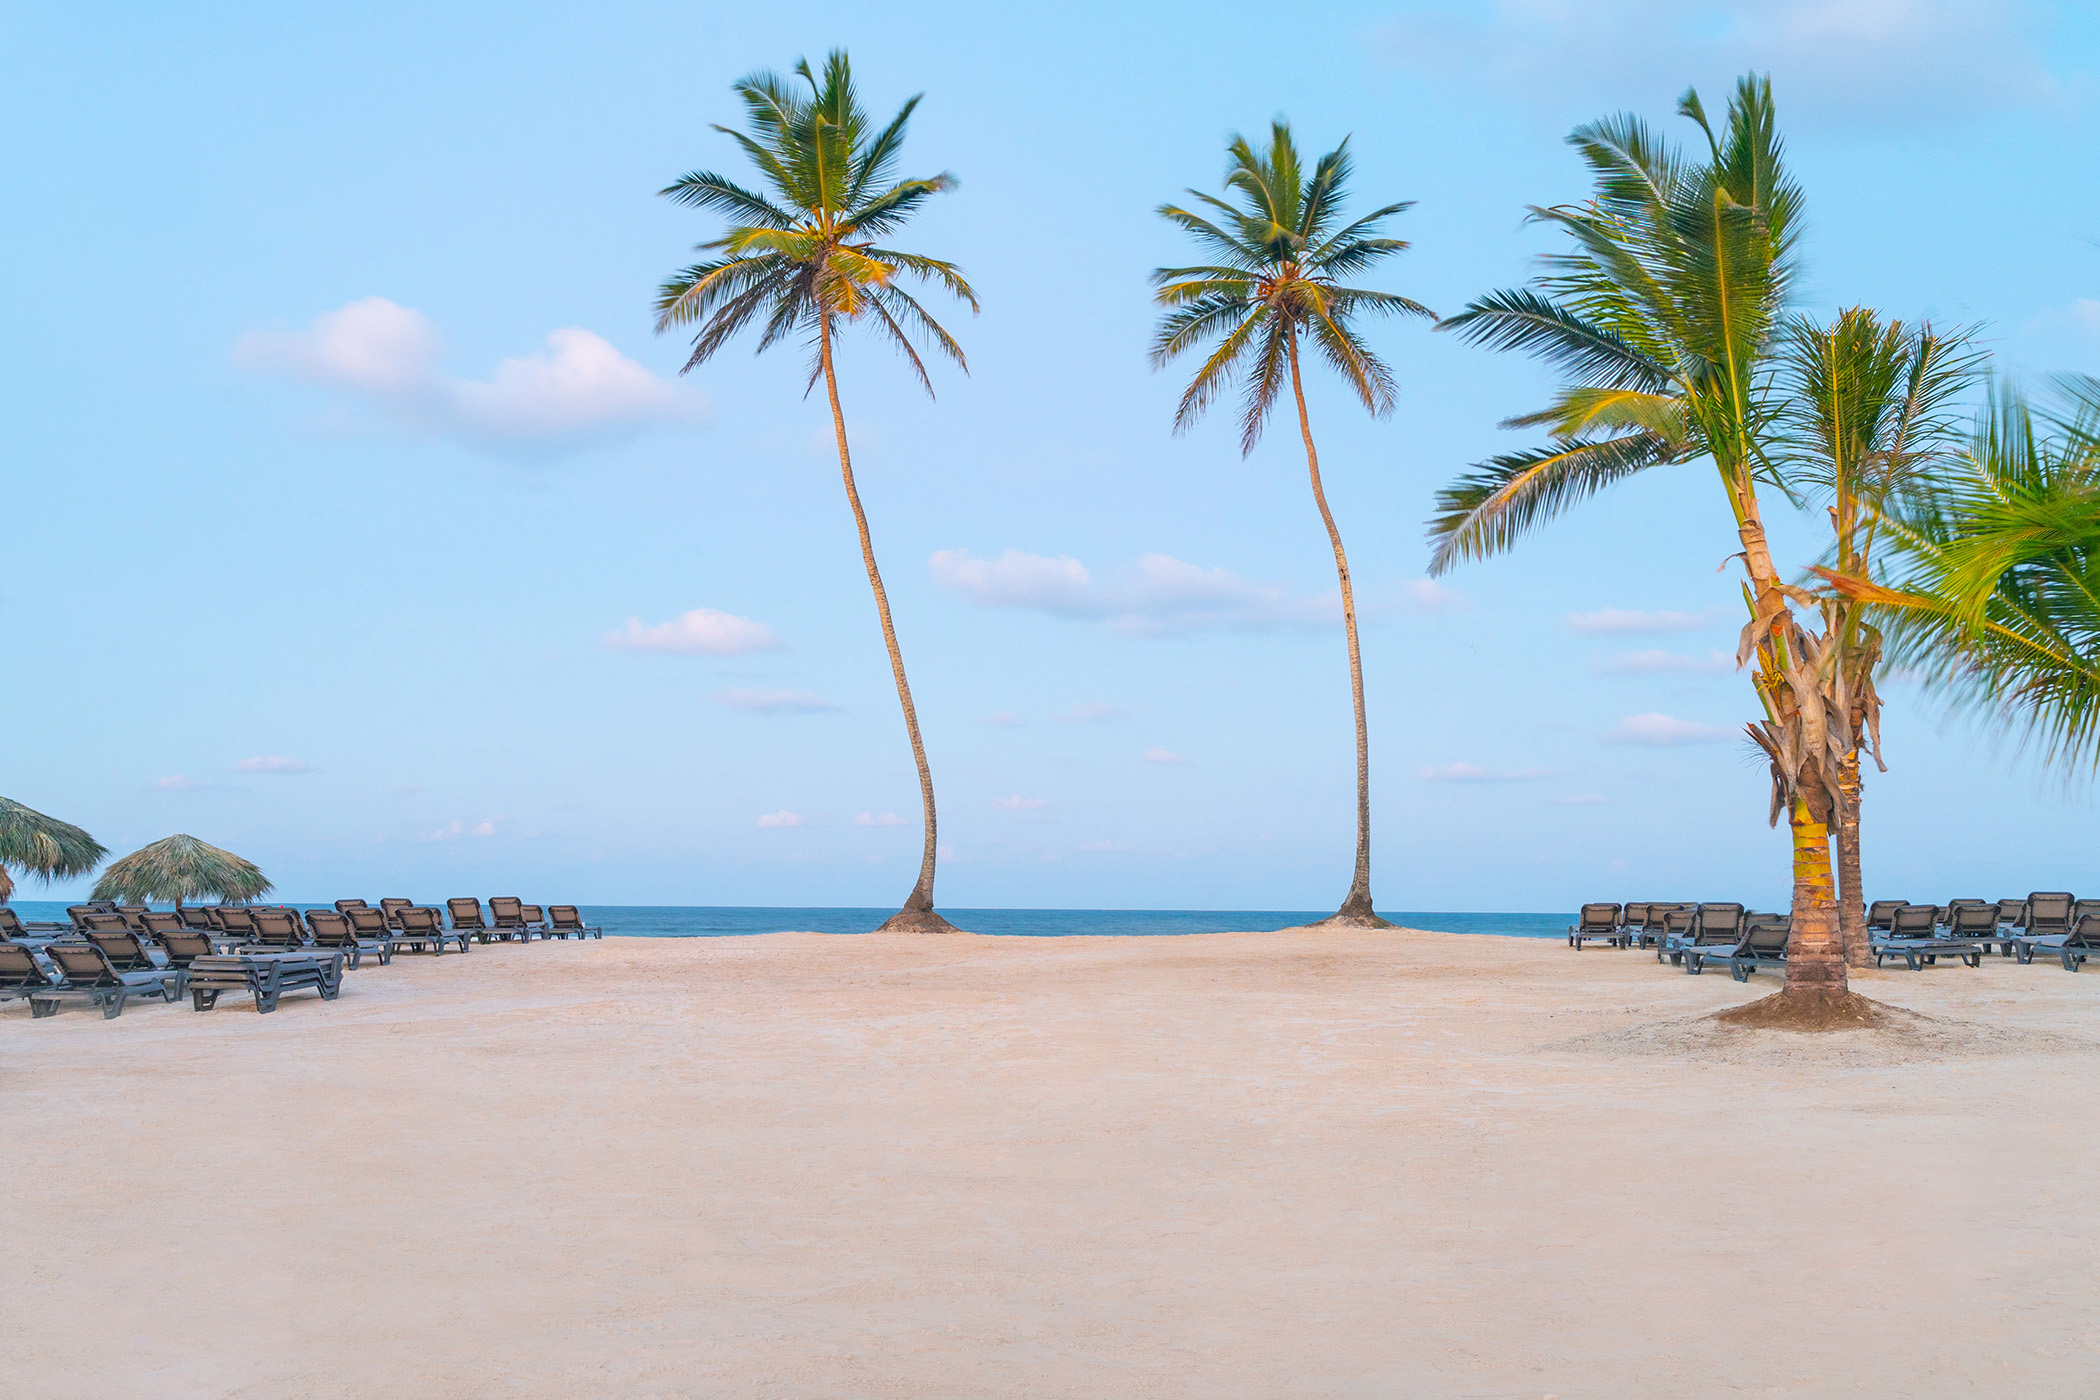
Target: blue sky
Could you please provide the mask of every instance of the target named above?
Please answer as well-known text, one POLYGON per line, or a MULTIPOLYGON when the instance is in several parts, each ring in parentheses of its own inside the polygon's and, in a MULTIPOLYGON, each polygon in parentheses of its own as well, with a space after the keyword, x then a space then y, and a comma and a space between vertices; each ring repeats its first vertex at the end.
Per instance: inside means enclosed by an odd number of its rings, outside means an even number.
MULTIPOLYGON (((1549 241, 1520 212, 1584 192, 1564 132, 1617 107, 1663 122, 1688 81, 1718 101, 1743 68, 1770 70, 1812 223, 1805 305, 1979 322, 2010 372, 2100 371, 2100 249, 2094 246, 2095 24, 2072 7, 1936 0, 1672 4, 1506 0, 1478 5, 1334 4, 1279 38, 1274 8, 1240 4, 853 8, 629 5, 41 6, 8 19, 6 373, 11 393, 4 576, 12 732, 0 792, 86 825, 117 852, 180 829, 256 858, 291 898, 507 890, 600 903, 894 904, 909 887, 918 838, 915 785, 820 403, 802 400, 798 358, 736 349, 682 381, 683 345, 650 333, 651 290, 714 225, 653 195, 691 167, 733 167, 731 81, 845 44, 874 107, 925 92, 904 164, 961 178, 912 230, 913 245, 964 265, 985 308, 950 320, 972 358, 930 404, 879 347, 847 348, 841 390, 942 797, 942 905, 1323 908, 1340 899, 1352 851, 1352 747, 1331 564, 1289 432, 1241 460, 1228 418, 1173 438, 1174 378, 1148 371, 1146 272, 1184 254, 1153 206, 1220 177, 1224 139, 1284 113, 1314 148, 1353 133, 1360 199, 1416 199, 1386 283, 1444 312, 1523 276, 1549 241)), ((1378 900, 1387 909, 1560 909, 1587 898, 1785 898, 1785 841, 1765 827, 1765 777, 1731 733, 1755 706, 1726 662, 1738 622, 1728 517, 1706 467, 1661 471, 1572 514, 1506 558, 1426 584, 1422 523, 1439 484, 1513 438, 1494 424, 1540 399, 1540 371, 1408 325, 1376 332, 1404 387, 1397 414, 1372 423, 1328 381, 1309 390, 1330 488, 1365 602, 1378 900)), ((1887 773, 1868 786, 1870 892, 1922 898, 2092 886, 2091 802, 1899 684, 1888 688, 1887 773)), ((1813 521, 1778 521, 1782 557, 1809 560, 1813 521)))

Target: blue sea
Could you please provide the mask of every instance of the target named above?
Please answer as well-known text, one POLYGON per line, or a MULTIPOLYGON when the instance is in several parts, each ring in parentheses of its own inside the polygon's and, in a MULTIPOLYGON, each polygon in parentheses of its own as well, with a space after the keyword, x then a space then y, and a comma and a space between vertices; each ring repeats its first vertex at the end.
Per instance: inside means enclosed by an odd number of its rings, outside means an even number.
MULTIPOLYGON (((1333 911, 976 909, 943 907, 940 912, 958 927, 980 934, 1035 937, 1084 936, 1162 936, 1231 931, 1267 931, 1309 923, 1333 911)), ((609 936, 688 937, 735 936, 793 930, 851 934, 869 933, 895 910, 891 908, 811 908, 736 906, 582 906, 586 921, 603 927, 609 936)), ((1574 913, 1382 911, 1385 917, 1403 926, 1455 933, 1544 938, 1561 938, 1575 919, 1574 913)), ((64 920, 66 901, 15 900, 13 906, 25 921, 64 920)))

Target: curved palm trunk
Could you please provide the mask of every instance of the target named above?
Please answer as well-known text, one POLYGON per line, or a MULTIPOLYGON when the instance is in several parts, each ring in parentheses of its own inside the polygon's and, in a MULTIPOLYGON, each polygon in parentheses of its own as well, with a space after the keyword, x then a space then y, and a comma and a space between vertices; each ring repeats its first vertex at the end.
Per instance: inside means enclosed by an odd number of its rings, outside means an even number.
POLYGON ((1850 968, 1872 967, 1862 888, 1860 827, 1862 792, 1860 751, 1855 745, 1841 761, 1839 776, 1839 806, 1836 831, 1838 920, 1845 961, 1850 968))
POLYGON ((1376 914, 1370 890, 1370 827, 1368 732, 1353 589, 1342 539, 1326 499, 1300 377, 1297 341, 1294 329, 1288 339, 1292 383, 1313 493, 1333 549, 1343 609, 1354 709, 1357 764, 1357 843, 1355 869, 1348 895, 1336 914, 1320 923, 1363 928, 1389 928, 1394 926, 1376 914))
POLYGON ((821 366, 827 389, 845 489, 857 527, 864 563, 874 597, 916 765, 921 789, 924 826, 923 860, 916 885, 899 912, 884 923, 878 931, 907 932, 959 932, 934 911, 932 898, 936 864, 937 830, 934 790, 921 733, 887 599, 872 546, 868 523, 856 488, 843 416, 836 384, 829 318, 819 321, 821 366))

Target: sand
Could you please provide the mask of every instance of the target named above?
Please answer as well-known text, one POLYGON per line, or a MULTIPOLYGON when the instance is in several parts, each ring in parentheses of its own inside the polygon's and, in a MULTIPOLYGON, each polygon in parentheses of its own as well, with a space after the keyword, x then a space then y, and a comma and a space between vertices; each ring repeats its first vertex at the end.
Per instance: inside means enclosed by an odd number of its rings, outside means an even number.
POLYGON ((289 997, 274 1015, 136 1005, 113 1023, 76 1007, 36 1023, 17 1002, 0 1011, 0 1171, 9 1188, 0 1280, 0 1393, 12 1398, 830 1397, 1321 1400, 1325 1397, 2091 1397, 2100 1391, 2100 976, 1999 961, 1861 978, 1860 990, 1920 1014, 1896 1036, 1723 1032, 1697 1018, 1771 989, 1658 967, 1652 955, 1487 937, 1297 933, 1136 939, 762 937, 489 947, 352 973, 338 1002, 289 997))

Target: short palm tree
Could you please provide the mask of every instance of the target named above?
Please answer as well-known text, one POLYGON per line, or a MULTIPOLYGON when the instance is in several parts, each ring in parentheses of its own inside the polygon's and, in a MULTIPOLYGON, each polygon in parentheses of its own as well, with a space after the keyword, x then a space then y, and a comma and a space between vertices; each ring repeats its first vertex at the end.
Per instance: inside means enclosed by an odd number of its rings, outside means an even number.
POLYGON ((1391 371, 1364 343, 1354 323, 1365 316, 1400 315, 1435 319, 1432 311, 1401 295, 1346 285, 1341 280, 1369 270, 1409 245, 1376 233, 1379 224, 1411 207, 1411 202, 1392 203, 1345 224, 1341 217, 1351 166, 1346 140, 1306 172, 1287 124, 1277 121, 1265 152, 1237 136, 1231 141, 1225 187, 1234 202, 1191 190, 1203 213, 1168 203, 1158 211, 1197 240, 1212 263, 1160 269, 1152 274, 1158 303, 1166 308, 1151 354, 1156 368, 1204 346, 1204 361, 1182 396, 1174 424, 1178 433, 1192 427, 1225 385, 1237 381, 1242 390, 1241 449, 1251 454, 1286 380, 1294 397, 1314 497, 1332 548, 1339 583, 1350 669, 1357 752, 1357 838, 1355 871, 1347 897, 1328 925, 1391 928, 1375 911, 1370 886, 1370 824, 1368 731, 1353 589, 1344 545, 1325 494, 1303 388, 1299 346, 1308 341, 1373 416, 1384 417, 1393 408, 1397 388, 1391 371))
POLYGON ((1645 469, 1700 460, 1715 466, 1740 544, 1751 620, 1742 633, 1738 661, 1755 660, 1753 677, 1766 719, 1747 728, 1772 761, 1772 821, 1787 815, 1793 834, 1793 919, 1784 990, 1739 1019, 1801 1025, 1855 1024, 1872 1016, 1871 1005, 1849 993, 1836 916, 1828 833, 1836 810, 1842 720, 1830 713, 1818 670, 1823 658, 1788 604, 1816 600, 1784 582, 1772 561, 1756 488, 1776 473, 1770 449, 1781 401, 1773 386, 1774 356, 1796 263, 1801 193, 1784 168, 1769 80, 1748 75, 1738 83, 1723 128, 1715 133, 1695 92, 1687 92, 1678 110, 1701 127, 1705 158, 1688 161, 1635 117, 1622 115, 1581 127, 1568 138, 1594 172, 1596 192, 1586 205, 1530 211, 1569 236, 1571 250, 1546 258, 1547 273, 1530 289, 1493 292, 1442 325, 1478 344, 1537 355, 1565 373, 1570 382, 1546 410, 1510 420, 1510 426, 1547 428, 1549 445, 1491 459, 1439 495, 1432 572, 1507 548, 1527 530, 1587 496, 1645 469))
POLYGON ((2012 726, 2052 765, 2077 774, 2100 770, 2100 380, 2069 377, 2058 382, 2059 407, 2039 414, 2016 389, 1997 385, 1964 453, 1888 514, 1882 525, 1886 565, 1881 580, 1825 573, 1836 587, 1867 605, 1887 633, 1889 654, 1958 708, 1979 711, 2012 726))
POLYGON ((13 897, 15 870, 47 881, 88 873, 109 853, 80 827, 55 819, 13 800, 0 797, 0 904, 13 897))
MULTIPOLYGON (((1797 492, 1826 502, 1833 532, 1830 567, 1847 576, 1872 577, 1880 519, 1893 504, 1908 497, 1944 466, 1957 435, 1956 400, 1974 384, 1981 362, 1963 334, 1886 322, 1867 309, 1853 307, 1823 326, 1803 318, 1788 323, 1783 354, 1784 462, 1787 481, 1797 492)), ((1861 878, 1861 756, 1864 751, 1879 761, 1879 696, 1874 682, 1882 648, 1882 635, 1858 601, 1833 590, 1822 597, 1823 680, 1828 711, 1841 722, 1835 831, 1838 919, 1845 958, 1852 967, 1872 966, 1861 878)))
POLYGON ((897 231, 932 195, 954 187, 952 175, 896 179, 897 158, 918 96, 909 100, 886 126, 876 130, 858 101, 846 52, 833 51, 819 78, 803 60, 794 69, 806 91, 772 73, 756 73, 734 85, 746 111, 748 131, 714 128, 735 140, 759 173, 761 188, 754 191, 708 170, 690 173, 660 193, 681 204, 727 216, 731 225, 721 236, 697 247, 707 258, 663 282, 656 301, 657 330, 697 325, 686 373, 703 364, 748 325, 760 327, 759 352, 789 338, 800 338, 812 354, 805 394, 821 378, 827 388, 839 461, 918 771, 924 816, 924 844, 919 879, 899 913, 882 925, 884 931, 955 932, 933 909, 937 840, 935 793, 916 710, 852 467, 834 363, 834 339, 844 325, 865 325, 898 347, 930 396, 933 388, 915 341, 967 368, 961 347, 901 284, 903 277, 930 283, 977 308, 976 296, 953 264, 876 243, 897 231))
POLYGON ((150 844, 109 864, 92 892, 93 899, 142 904, 166 899, 179 906, 184 902, 211 899, 245 903, 270 892, 274 887, 253 862, 183 833, 150 844))

